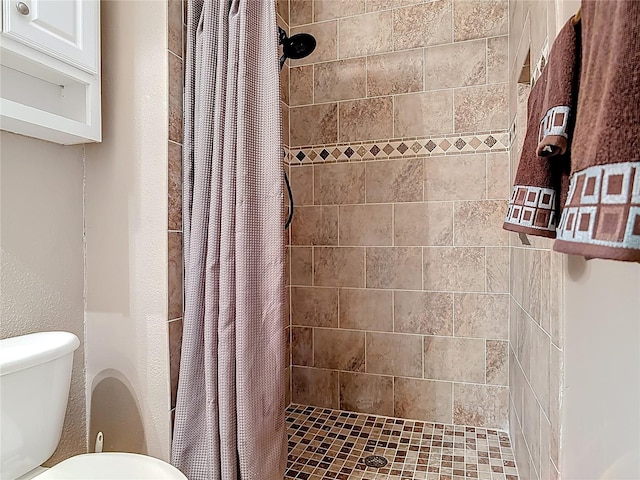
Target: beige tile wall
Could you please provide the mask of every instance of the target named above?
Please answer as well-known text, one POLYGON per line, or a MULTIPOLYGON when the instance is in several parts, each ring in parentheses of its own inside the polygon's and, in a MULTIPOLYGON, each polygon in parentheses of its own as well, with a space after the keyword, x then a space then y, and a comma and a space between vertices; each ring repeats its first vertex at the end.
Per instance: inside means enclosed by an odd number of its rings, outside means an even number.
POLYGON ((507 62, 508 5, 506 0, 438 0, 426 2, 420 0, 398 1, 346 0, 291 0, 291 33, 309 32, 318 40, 318 47, 309 57, 291 62, 289 99, 291 124, 290 139, 291 147, 442 134, 503 130, 508 127, 507 62))
MULTIPOLYGON (((290 255, 289 240, 289 231, 284 232, 286 266, 285 285, 285 290, 286 294, 285 301, 287 306, 283 320, 286 351, 285 357, 285 405, 291 404, 291 381, 290 377, 291 365, 291 334, 289 317, 290 291, 290 282, 291 274, 289 266, 290 255)), ((280 73, 280 101, 282 116, 283 143, 285 150, 288 150, 289 144, 289 135, 290 69, 289 60, 284 65, 280 73)), ((289 34, 289 0, 277 0, 277 24, 289 34)), ((289 199, 286 190, 284 193, 284 211, 285 219, 288 214, 289 199)), ((291 174, 288 164, 285 161, 284 166, 287 175, 291 174)), ((283 52, 280 47, 280 54, 283 52)))
MULTIPOLYGON (((510 432, 521 479, 556 479, 560 477, 560 397, 562 379, 563 337, 563 270, 566 257, 551 250, 552 240, 528 236, 528 246, 515 234, 509 234, 511 268, 510 287, 509 385, 510 389, 510 432)), ((510 0, 509 72, 510 116, 513 132, 513 141, 510 152, 511 178, 515 175, 526 128, 526 104, 530 88, 526 82, 543 55, 545 56, 560 24, 556 19, 566 1, 538 1, 510 0), (518 83, 519 78, 526 83, 518 83)))
MULTIPOLYGON (((350 162, 299 164, 293 157, 290 169, 296 207, 290 238, 292 402, 441 422, 508 428, 509 237, 500 229, 509 193, 507 152, 472 153, 350 162)), ((290 140, 292 147, 504 131, 508 128, 507 44, 508 6, 506 1, 467 0, 403 1, 392 0, 290 1, 291 33, 308 32, 316 36, 318 47, 310 57, 292 62, 289 76, 290 140)))
POLYGON ((182 340, 183 292, 182 210, 182 104, 184 84, 184 69, 183 65, 184 51, 184 39, 186 32, 186 0, 168 0, 168 32, 169 96, 168 183, 168 242, 169 256, 168 273, 169 291, 168 304, 171 399, 170 406, 173 414, 175 406, 180 363, 180 357, 182 340))

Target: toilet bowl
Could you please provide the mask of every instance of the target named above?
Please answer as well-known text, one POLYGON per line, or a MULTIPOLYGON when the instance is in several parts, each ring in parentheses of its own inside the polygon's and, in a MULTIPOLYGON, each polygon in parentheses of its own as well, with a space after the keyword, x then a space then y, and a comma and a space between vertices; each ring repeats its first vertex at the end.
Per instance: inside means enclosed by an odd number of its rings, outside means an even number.
POLYGON ((76 336, 67 332, 43 332, 0 340, 0 477, 4 480, 133 480, 188 480, 181 472, 167 463, 152 457, 136 454, 111 452, 77 455, 47 469, 39 466, 54 453, 60 439, 70 387, 73 353, 80 343, 76 336))

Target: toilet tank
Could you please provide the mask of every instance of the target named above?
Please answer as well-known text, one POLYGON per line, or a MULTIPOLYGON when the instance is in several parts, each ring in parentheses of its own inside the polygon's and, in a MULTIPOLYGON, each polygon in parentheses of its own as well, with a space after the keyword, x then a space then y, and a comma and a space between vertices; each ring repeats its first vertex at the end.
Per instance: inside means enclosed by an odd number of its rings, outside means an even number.
POLYGON ((59 442, 65 415, 70 386, 73 354, 80 344, 79 340, 74 334, 66 332, 42 332, 0 340, 0 479, 14 479, 39 466, 53 454, 59 442))

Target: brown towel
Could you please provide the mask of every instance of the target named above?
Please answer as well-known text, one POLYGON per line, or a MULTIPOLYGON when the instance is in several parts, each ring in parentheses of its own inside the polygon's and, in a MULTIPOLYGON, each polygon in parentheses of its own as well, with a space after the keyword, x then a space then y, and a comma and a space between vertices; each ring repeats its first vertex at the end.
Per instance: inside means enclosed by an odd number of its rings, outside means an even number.
POLYGON ((578 95, 581 53, 580 42, 580 24, 570 20, 559 33, 552 47, 546 68, 549 72, 544 99, 544 116, 540 122, 539 135, 539 144, 537 148, 537 155, 545 157, 562 155, 566 153, 570 143, 575 121, 575 112, 578 95))
POLYGON ((633 0, 618 0, 614 2, 582 0, 582 66, 574 136, 572 144, 572 173, 569 193, 559 226, 554 249, 560 252, 586 256, 640 262, 640 69, 640 34, 640 2, 633 0))
POLYGON ((551 50, 548 62, 530 93, 528 101, 528 114, 527 129, 507 215, 503 227, 507 230, 552 238, 556 237, 556 225, 565 200, 568 187, 569 162, 568 149, 571 138, 580 64, 579 27, 569 21, 561 30, 551 50))

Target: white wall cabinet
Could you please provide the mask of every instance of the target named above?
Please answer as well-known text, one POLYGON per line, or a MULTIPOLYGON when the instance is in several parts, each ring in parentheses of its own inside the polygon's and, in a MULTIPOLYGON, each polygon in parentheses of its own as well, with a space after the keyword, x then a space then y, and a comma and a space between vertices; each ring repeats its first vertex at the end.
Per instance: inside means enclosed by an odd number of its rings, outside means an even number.
POLYGON ((100 44, 99 0, 2 0, 2 15, 0 41, 0 129, 64 144, 76 144, 101 140, 100 44))

